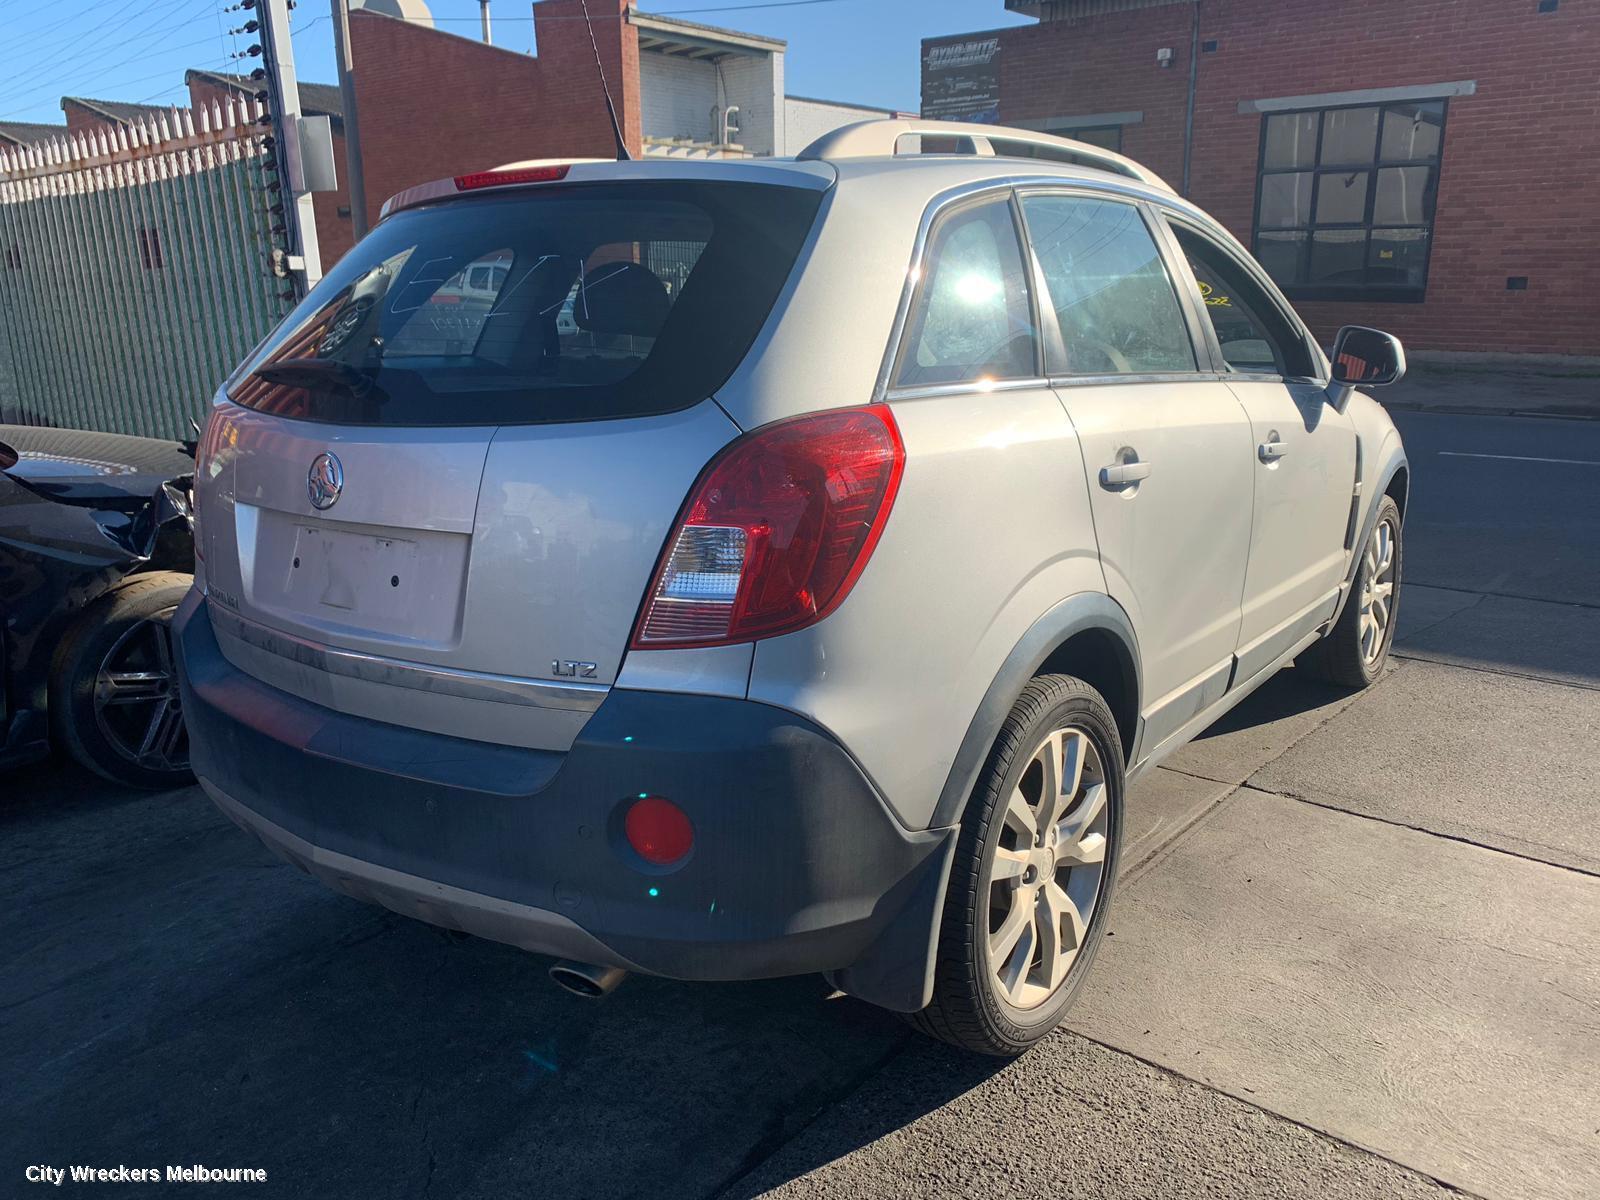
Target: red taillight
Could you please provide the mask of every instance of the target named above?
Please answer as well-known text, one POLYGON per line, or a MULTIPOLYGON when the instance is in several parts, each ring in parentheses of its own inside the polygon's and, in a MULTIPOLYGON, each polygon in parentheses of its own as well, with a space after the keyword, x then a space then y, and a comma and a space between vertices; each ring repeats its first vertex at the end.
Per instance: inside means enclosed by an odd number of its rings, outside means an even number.
POLYGON ((568 163, 538 167, 495 171, 477 172, 454 177, 454 183, 459 192, 497 186, 558 181, 565 178, 570 168, 568 163))
POLYGON ((685 858, 693 847, 694 835, 688 816, 676 805, 662 797, 642 796, 631 804, 624 818, 625 833, 630 846, 646 861, 657 866, 668 866, 685 858))
POLYGON ((887 520, 904 466, 904 447, 889 409, 874 405, 828 412, 773 424, 734 443, 702 473, 669 540, 632 640, 635 649, 705 646, 752 640, 794 631, 824 618, 842 602, 866 564, 887 520))

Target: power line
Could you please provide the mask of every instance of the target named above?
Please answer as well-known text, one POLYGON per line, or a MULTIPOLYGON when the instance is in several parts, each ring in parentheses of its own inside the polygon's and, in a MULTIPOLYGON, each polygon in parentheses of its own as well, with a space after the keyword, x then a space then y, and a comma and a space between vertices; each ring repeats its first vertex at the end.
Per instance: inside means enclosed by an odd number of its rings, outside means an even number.
MULTIPOLYGON (((173 11, 185 0, 173 0, 173 2, 144 16, 179 17, 177 23, 151 28, 130 38, 115 40, 101 53, 93 53, 72 63, 73 71, 102 63, 109 54, 115 54, 149 41, 153 38, 169 35, 193 19, 196 14, 190 10, 180 14, 173 11)), ((19 85, 32 84, 73 58, 79 48, 76 43, 24 70, 7 81, 10 86, 0 93, 12 99, 19 93, 14 90, 19 85)), ((109 70, 114 70, 144 55, 138 55, 125 59, 109 70)), ((21 94, 32 94, 42 89, 29 86, 21 94)), ((43 86, 43 91, 54 90, 54 83, 43 86)), ((128 25, 131 19, 125 19, 119 25, 128 25)), ((115 24, 110 31, 114 33, 120 26, 115 24)))

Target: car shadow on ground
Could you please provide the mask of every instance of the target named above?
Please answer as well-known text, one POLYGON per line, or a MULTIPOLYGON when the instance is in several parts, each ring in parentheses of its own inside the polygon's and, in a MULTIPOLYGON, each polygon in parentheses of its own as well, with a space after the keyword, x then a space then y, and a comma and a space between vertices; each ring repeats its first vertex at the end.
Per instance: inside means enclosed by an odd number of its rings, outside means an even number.
POLYGON ((249 1165, 268 1170, 268 1194, 364 1196, 452 1195, 715 1196, 890 1060, 909 1051, 949 1057, 939 1083, 851 1134, 862 1145, 983 1080, 998 1064, 927 1046, 896 1017, 830 992, 817 976, 748 984, 691 985, 634 977, 602 1002, 570 997, 547 980, 548 959, 433 928, 336 895, 269 855, 191 789, 154 795, 122 792, 70 770, 39 767, 7 779, 1 808, 0 935, 12 951, 0 976, 1 1044, 17 1119, 0 1136, 6 1162, 249 1165))

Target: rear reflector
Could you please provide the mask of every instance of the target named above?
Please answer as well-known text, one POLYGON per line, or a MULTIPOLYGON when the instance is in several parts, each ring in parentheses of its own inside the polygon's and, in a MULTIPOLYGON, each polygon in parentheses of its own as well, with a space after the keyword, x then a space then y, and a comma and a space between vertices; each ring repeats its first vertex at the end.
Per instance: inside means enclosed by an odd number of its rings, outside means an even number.
POLYGON ((689 818, 677 805, 661 797, 643 796, 630 805, 624 819, 625 834, 632 849, 648 862, 657 866, 671 865, 686 857, 693 846, 694 834, 689 818))
POLYGON ((842 602, 867 562, 887 520, 904 466, 904 449, 889 409, 875 405, 827 412, 773 424, 735 442, 703 471, 667 544, 632 641, 634 649, 706 646, 753 640, 795 631, 823 619, 842 602))
POLYGON ((465 191, 498 186, 559 181, 565 178, 569 170, 568 163, 541 167, 479 172, 455 177, 454 182, 458 191, 465 191))

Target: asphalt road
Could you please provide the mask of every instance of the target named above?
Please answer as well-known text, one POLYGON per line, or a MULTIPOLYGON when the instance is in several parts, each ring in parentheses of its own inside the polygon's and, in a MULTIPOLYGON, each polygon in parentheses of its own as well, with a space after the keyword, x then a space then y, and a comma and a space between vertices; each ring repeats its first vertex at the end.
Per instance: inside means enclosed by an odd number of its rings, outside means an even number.
POLYGON ((28 1164, 247 1166, 269 1171, 260 1195, 645 1197, 1054 1195, 1193 1196, 1600 1195, 1600 685, 1600 422, 1400 414, 1414 466, 1400 643, 1389 675, 1354 698, 1285 673, 1133 792, 1125 870, 1104 953, 1067 1029, 1015 1064, 975 1060, 918 1039, 893 1018, 829 992, 819 979, 699 987, 637 978, 600 1004, 575 1000, 547 983, 544 960, 421 925, 334 895, 266 854, 195 793, 122 794, 57 766, 0 779, 0 1043, 0 1176, 17 1195, 28 1164))

